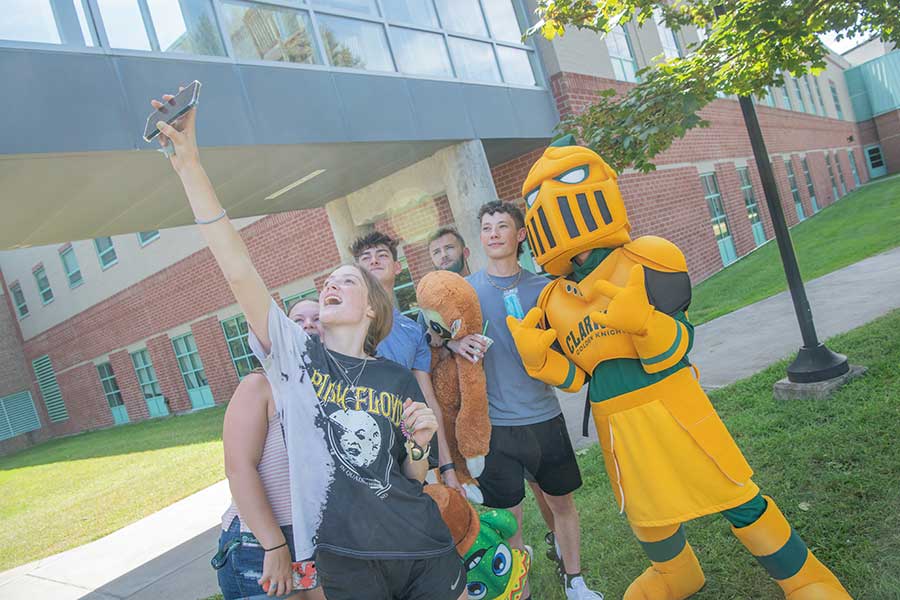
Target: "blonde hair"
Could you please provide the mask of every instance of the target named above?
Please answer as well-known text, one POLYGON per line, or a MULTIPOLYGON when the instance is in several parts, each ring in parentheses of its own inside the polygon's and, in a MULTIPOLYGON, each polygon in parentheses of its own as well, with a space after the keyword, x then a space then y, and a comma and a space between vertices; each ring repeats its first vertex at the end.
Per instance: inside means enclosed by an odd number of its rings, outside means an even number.
POLYGON ((391 296, 386 292, 380 283, 368 270, 355 264, 347 264, 346 266, 351 266, 358 270, 367 288, 367 300, 374 314, 369 324, 364 344, 364 352, 373 357, 376 353, 377 345, 390 334, 393 323, 393 304, 391 296))

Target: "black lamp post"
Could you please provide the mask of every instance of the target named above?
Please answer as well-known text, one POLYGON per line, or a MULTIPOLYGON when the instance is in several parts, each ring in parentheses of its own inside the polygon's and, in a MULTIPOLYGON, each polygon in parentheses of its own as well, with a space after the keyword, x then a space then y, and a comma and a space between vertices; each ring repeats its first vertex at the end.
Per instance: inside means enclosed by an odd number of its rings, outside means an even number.
POLYGON ((803 344, 796 358, 787 369, 788 380, 795 383, 812 383, 834 378, 850 371, 846 356, 833 352, 818 340, 811 311, 797 263, 771 165, 751 98, 742 95, 739 100, 772 222, 777 243, 802 336, 803 344))

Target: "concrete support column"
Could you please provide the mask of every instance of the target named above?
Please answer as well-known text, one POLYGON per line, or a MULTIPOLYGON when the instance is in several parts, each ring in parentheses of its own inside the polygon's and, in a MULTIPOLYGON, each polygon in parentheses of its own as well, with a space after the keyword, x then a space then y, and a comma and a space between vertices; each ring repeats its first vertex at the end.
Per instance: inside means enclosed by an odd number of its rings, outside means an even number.
POLYGON ((479 208, 485 203, 497 199, 497 194, 487 158, 481 140, 469 140, 441 150, 434 155, 439 164, 449 204, 458 230, 465 240, 470 250, 469 266, 473 272, 486 267, 486 258, 480 243, 480 224, 477 217, 479 208))
POLYGON ((325 206, 334 240, 340 254, 341 262, 352 262, 353 258, 349 251, 350 244, 359 236, 364 232, 362 227, 356 226, 354 222, 347 198, 342 197, 328 203, 325 206))

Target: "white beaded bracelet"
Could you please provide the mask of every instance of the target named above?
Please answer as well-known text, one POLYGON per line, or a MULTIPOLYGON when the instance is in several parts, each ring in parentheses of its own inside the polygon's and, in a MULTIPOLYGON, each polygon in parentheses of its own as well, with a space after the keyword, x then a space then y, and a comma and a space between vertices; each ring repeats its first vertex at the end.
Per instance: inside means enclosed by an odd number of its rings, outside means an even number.
POLYGON ((206 225, 214 223, 218 221, 227 216, 226 214, 226 210, 223 208, 221 213, 212 219, 206 220, 195 219, 195 223, 198 225, 206 225))

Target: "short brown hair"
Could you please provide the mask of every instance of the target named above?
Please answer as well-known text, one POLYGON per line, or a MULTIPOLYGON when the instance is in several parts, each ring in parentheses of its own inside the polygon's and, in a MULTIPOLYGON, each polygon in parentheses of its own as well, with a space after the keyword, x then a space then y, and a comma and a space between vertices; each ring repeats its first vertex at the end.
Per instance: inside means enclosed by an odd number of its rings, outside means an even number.
POLYGON ((459 242, 462 248, 466 248, 466 242, 459 232, 454 227, 446 226, 440 228, 430 235, 428 239, 428 245, 429 245, 438 239, 449 234, 454 236, 459 242))
MULTIPOLYGON (((480 207, 478 214, 478 221, 481 222, 484 215, 492 215, 498 213, 502 213, 510 215, 516 225, 517 230, 525 227, 525 216, 521 209, 512 202, 506 202, 499 200, 495 200, 486 203, 480 207)), ((519 242, 517 246, 517 256, 522 255, 524 242, 519 242)))
POLYGON ((360 274, 367 288, 367 300, 374 313, 366 334, 364 345, 364 351, 373 357, 376 353, 378 344, 389 335, 393 324, 393 302, 391 297, 384 289, 377 279, 367 270, 356 265, 347 265, 354 267, 360 274))
POLYGON ((379 246, 384 246, 388 248, 392 255, 394 261, 398 261, 398 256, 397 249, 398 241, 379 231, 373 231, 356 239, 351 245, 349 249, 352 256, 357 259, 368 249, 379 246))

